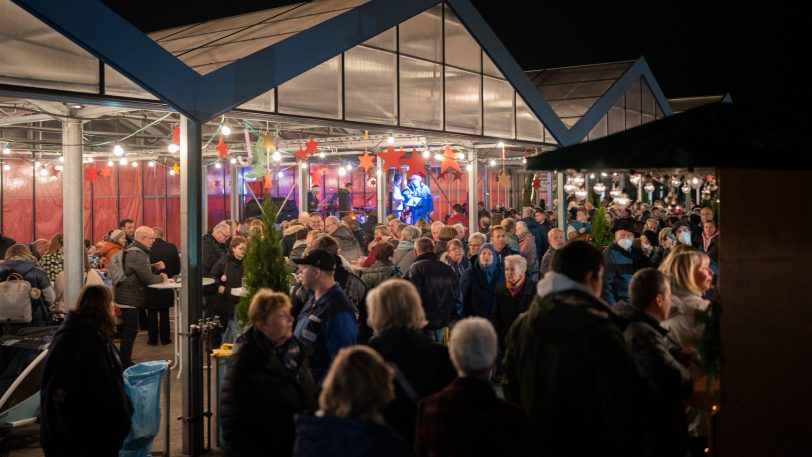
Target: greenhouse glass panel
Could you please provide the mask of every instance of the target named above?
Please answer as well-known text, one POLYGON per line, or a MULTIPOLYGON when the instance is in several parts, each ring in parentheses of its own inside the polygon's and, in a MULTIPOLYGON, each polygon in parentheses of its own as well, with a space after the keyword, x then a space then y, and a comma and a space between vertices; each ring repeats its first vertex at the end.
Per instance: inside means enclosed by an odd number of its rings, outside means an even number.
POLYGON ((482 127, 481 104, 481 75, 446 66, 445 71, 445 86, 446 130, 463 133, 481 134, 482 127))
POLYGON ((275 93, 276 89, 273 89, 237 107, 237 109, 242 109, 266 112, 274 112, 275 108, 275 93))
POLYGON ((483 61, 483 73, 486 75, 501 79, 505 79, 504 75, 500 72, 498 68, 484 50, 482 55, 483 61))
POLYGON ((158 99, 135 84, 115 70, 106 65, 104 66, 105 76, 105 93, 109 95, 145 99, 156 100, 158 99))
POLYGON ((590 141, 607 136, 607 132, 608 122, 606 114, 599 121, 588 135, 586 139, 590 141))
POLYGON ((515 138, 515 125, 514 92, 512 85, 506 81, 485 76, 483 79, 484 127, 484 135, 511 138, 515 138))
POLYGON ((621 97, 619 101, 611 108, 607 114, 607 131, 608 135, 620 132, 626 129, 625 106, 625 97, 621 97))
POLYGON ((436 62, 442 62, 442 21, 441 17, 442 13, 442 5, 439 4, 434 7, 406 21, 399 25, 399 41, 400 39, 399 51, 401 54, 408 55, 430 60, 436 62))
POLYGON ((379 48, 388 50, 393 52, 397 50, 396 41, 397 35, 396 28, 394 27, 378 35, 363 43, 365 45, 371 47, 379 48))
POLYGON ((544 141, 544 128, 542 124, 521 97, 517 95, 516 98, 516 135, 517 139, 532 141, 544 141))
POLYGON ((396 124, 396 54, 359 46, 346 52, 344 59, 345 95, 345 118, 348 120, 388 124, 396 124))
POLYGON ((480 47, 450 7, 446 5, 445 10, 445 64, 450 65, 479 73, 481 70, 481 62, 482 56, 480 47))
POLYGON ((411 127, 427 128, 441 131, 443 123, 442 102, 443 93, 442 78, 442 65, 401 56, 400 57, 400 125, 411 127))
POLYGON ((99 93, 99 61, 66 38, 9 1, 0 1, 0 83, 13 85, 95 93, 99 93))
POLYGON ((641 125, 641 88, 639 80, 626 92, 626 129, 628 129, 641 125))
POLYGON ((280 113, 328 118, 340 119, 342 110, 341 91, 341 56, 337 56, 331 59, 285 83, 278 88, 277 94, 280 113))
POLYGON ((642 123, 644 124, 653 121, 655 118, 655 107, 656 103, 655 98, 648 84, 641 77, 642 94, 641 107, 642 123))

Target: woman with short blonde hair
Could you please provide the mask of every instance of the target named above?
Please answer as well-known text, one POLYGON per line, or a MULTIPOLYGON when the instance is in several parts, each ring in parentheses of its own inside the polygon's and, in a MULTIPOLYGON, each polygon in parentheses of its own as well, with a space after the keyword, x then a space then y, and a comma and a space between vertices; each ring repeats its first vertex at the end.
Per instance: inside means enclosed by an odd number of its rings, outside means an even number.
POLYGON ((363 346, 352 346, 339 350, 325 379, 319 399, 320 411, 313 417, 300 415, 296 417, 296 440, 293 455, 297 457, 334 456, 377 456, 398 457, 410 454, 405 442, 384 424, 382 411, 395 397, 393 381, 395 373, 373 349, 363 346))
POLYGON ((258 290, 253 297, 248 310, 248 315, 249 321, 253 324, 265 321, 268 316, 281 309, 290 309, 292 305, 287 295, 277 292, 272 291, 271 289, 264 288, 258 290))
POLYGON ((420 296, 412 282, 400 279, 392 279, 384 282, 369 292, 367 296, 368 322, 375 335, 381 334, 388 329, 398 327, 420 331, 427 324, 420 296))

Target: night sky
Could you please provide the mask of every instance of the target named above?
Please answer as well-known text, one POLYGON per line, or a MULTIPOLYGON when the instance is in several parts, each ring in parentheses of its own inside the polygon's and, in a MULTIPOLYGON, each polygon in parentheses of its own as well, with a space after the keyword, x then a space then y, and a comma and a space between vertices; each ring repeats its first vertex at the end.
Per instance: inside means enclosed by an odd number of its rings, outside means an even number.
MULTIPOLYGON (((758 9, 746 10, 743 2, 733 5, 733 10, 713 1, 645 2, 641 1, 597 2, 593 5, 575 0, 520 2, 488 0, 471 0, 522 67, 526 70, 646 58, 663 90, 668 98, 730 93, 735 103, 754 105, 775 109, 803 109, 812 99, 802 66, 812 53, 809 49, 812 23, 800 10, 800 3, 784 5, 775 1, 759 5, 758 9)), ((295 3, 288 1, 237 0, 201 8, 201 2, 143 0, 139 1, 107 0, 107 4, 140 29, 146 32, 295 3)))

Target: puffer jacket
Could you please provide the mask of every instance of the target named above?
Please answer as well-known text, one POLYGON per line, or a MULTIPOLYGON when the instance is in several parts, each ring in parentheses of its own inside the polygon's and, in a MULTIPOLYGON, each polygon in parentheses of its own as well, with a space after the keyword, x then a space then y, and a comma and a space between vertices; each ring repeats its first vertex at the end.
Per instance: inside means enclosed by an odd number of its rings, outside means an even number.
POLYGON ((370 290, 376 287, 380 284, 388 279, 397 278, 401 277, 398 267, 387 261, 377 260, 371 267, 359 269, 360 277, 370 290))
POLYGON ((351 262, 363 256, 363 254, 359 244, 356 238, 350 230, 350 229, 342 225, 334 232, 330 234, 333 238, 335 238, 339 245, 339 254, 351 262))
POLYGON ((508 380, 505 390, 506 397, 521 405, 527 414, 534 437, 535 455, 573 455, 637 456, 642 454, 643 437, 638 404, 638 379, 622 333, 625 321, 610 310, 606 304, 592 295, 585 284, 576 282, 561 274, 550 271, 537 286, 538 294, 529 310, 513 324, 506 338, 505 368, 508 380), (588 431, 588 440, 584 438, 584 430, 588 431))
POLYGON ((296 440, 293 457, 321 457, 325 456, 340 457, 404 457, 412 455, 406 444, 400 436, 384 425, 373 422, 332 416, 312 417, 297 415, 296 420, 296 440))
POLYGON ((210 307, 211 311, 229 316, 234 316, 235 312, 235 307, 241 297, 235 296, 231 293, 231 289, 241 287, 243 275, 243 261, 236 259, 233 254, 229 254, 222 257, 215 265, 210 273, 215 281, 215 285, 218 290, 207 303, 210 307), (225 290, 222 294, 218 291, 220 286, 224 286, 225 290))
POLYGON ((408 270, 415 260, 416 256, 414 252, 414 241, 401 241, 396 248, 393 257, 393 264, 397 266, 400 271, 401 275, 405 275, 408 270))
POLYGON ((147 287, 152 284, 157 284, 163 282, 164 278, 157 274, 153 273, 149 258, 149 249, 136 241, 123 252, 124 271, 126 279, 120 283, 114 286, 115 296, 116 303, 140 308, 144 306, 147 287))
MULTIPOLYGON (((705 325, 696 322, 695 317, 697 311, 706 311, 711 302, 677 286, 672 283, 672 305, 668 319, 663 322, 662 326, 669 331, 669 337, 677 344, 685 348, 697 348, 704 332, 705 325)), ((689 368, 694 379, 699 379, 703 374, 702 370, 695 365, 689 368)))
POLYGON ((457 276, 449 266, 441 261, 432 253, 426 253, 417 257, 403 278, 411 282, 417 288, 428 323, 425 328, 429 330, 441 329, 448 325, 452 313, 456 307, 456 301, 459 292, 460 282, 457 276))
POLYGON ((497 285, 505 282, 504 272, 504 268, 498 264, 491 283, 488 283, 485 274, 479 266, 478 261, 475 261, 470 268, 463 273, 461 280, 461 285, 464 316, 467 317, 474 316, 483 317, 490 320, 492 317, 495 305, 495 293, 497 285))
POLYGON ((117 252, 124 248, 120 244, 109 241, 105 241, 99 249, 98 252, 102 257, 100 264, 100 268, 106 269, 111 257, 117 252))
POLYGON ((301 353, 298 369, 293 371, 285 367, 269 341, 252 327, 243 336, 243 343, 233 358, 222 385, 220 415, 226 456, 291 455, 295 438, 294 414, 313 413, 317 406, 317 392, 314 381, 308 366, 309 349, 298 343, 301 353))
POLYGON ((601 298, 610 305, 620 302, 630 302, 628 292, 630 282, 635 272, 643 268, 651 266, 650 262, 643 254, 639 248, 632 247, 631 251, 627 251, 622 248, 616 243, 612 243, 604 252, 604 256, 605 268, 603 274, 603 290, 601 298))
POLYGON ((28 324, 12 324, 12 329, 15 329, 28 326, 39 326, 46 325, 50 319, 50 309, 53 304, 56 297, 54 289, 45 272, 31 260, 23 257, 14 257, 0 264, 0 280, 5 281, 11 273, 19 273, 25 281, 29 282, 32 288, 40 289, 41 293, 40 299, 31 299, 32 313, 32 322, 28 324))

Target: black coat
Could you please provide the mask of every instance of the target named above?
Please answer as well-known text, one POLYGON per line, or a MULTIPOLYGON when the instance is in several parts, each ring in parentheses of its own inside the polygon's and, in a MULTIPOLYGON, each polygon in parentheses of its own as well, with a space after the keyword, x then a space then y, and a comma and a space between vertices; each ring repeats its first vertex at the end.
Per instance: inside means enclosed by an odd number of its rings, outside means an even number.
MULTIPOLYGON (((440 391, 456 377, 456 372, 452 364, 446 347, 435 343, 418 331, 402 328, 394 328, 372 338, 368 344, 380 354, 386 361, 396 365, 418 397, 422 398, 440 391)), ((414 438, 417 405, 407 394, 399 382, 394 380, 396 397, 383 413, 387 424, 411 445, 414 438)))
POLYGON ((300 343, 302 361, 296 374, 287 369, 275 353, 269 340, 251 327, 244 335, 244 342, 235 355, 223 382, 220 400, 220 417, 226 456, 291 455, 295 438, 294 425, 294 414, 312 413, 317 407, 317 391, 307 363, 309 351, 300 343))
MULTIPOLYGON (((15 244, 17 244, 15 240, 0 234, 0 259, 5 258, 5 254, 8 249, 15 244)), ((32 252, 36 254, 36 249, 32 248, 32 252)))
POLYGON ((211 271, 211 276, 214 278, 217 291, 209 300, 211 306, 210 309, 214 312, 231 316, 235 315, 235 307, 241 297, 235 296, 231 293, 231 289, 241 287, 244 269, 242 260, 236 259, 233 254, 228 254, 223 256, 214 266, 211 271), (222 294, 218 291, 220 286, 224 286, 225 290, 222 294), (226 281, 222 281, 222 276, 226 276, 226 281))
MULTIPOLYGON (((227 246, 218 242, 211 233, 207 233, 201 237, 201 272, 204 277, 211 277, 210 273, 216 262, 230 252, 227 246)), ((204 294, 208 296, 214 294, 217 289, 213 286, 207 286, 203 288, 204 294)))
POLYGON ((495 305, 492 317, 493 324, 497 332, 500 348, 504 348, 504 340, 511 326, 521 313, 526 312, 536 295, 536 282, 526 277, 521 292, 514 298, 507 289, 504 282, 497 286, 495 292, 495 305))
POLYGON ((464 312, 464 317, 477 316, 492 319, 493 312, 495 305, 495 292, 496 286, 504 282, 504 267, 498 264, 492 282, 488 284, 484 273, 480 268, 476 260, 469 269, 464 272, 461 281, 462 296, 464 312))
POLYGON ((130 430, 132 409, 130 402, 124 392, 122 368, 118 352, 110 340, 100 338, 75 314, 69 313, 51 343, 45 364, 41 394, 40 439, 46 456, 116 456, 130 430))
MULTIPOLYGON (((296 416, 296 442, 293 457, 403 457, 410 456, 411 452, 400 436, 385 426, 374 422, 329 416, 321 417, 300 416, 296 416)), ((271 455, 266 451, 263 455, 271 455)))
MULTIPOLYGON (((180 273, 180 260, 178 251, 175 244, 167 242, 162 239, 156 239, 150 249, 150 262, 154 264, 159 261, 163 261, 166 269, 158 271, 165 273, 171 278, 180 273)), ((174 306, 174 292, 171 290, 161 290, 152 288, 148 288, 146 294, 148 308, 168 308, 174 306)))
POLYGON ((440 329, 448 325, 452 312, 456 307, 460 283, 457 276, 449 266, 440 260, 432 253, 426 253, 417 257, 403 278, 414 284, 420 294, 422 303, 428 323, 426 329, 440 329))

